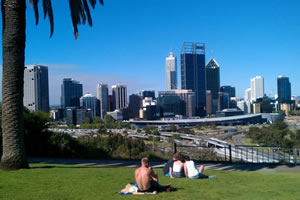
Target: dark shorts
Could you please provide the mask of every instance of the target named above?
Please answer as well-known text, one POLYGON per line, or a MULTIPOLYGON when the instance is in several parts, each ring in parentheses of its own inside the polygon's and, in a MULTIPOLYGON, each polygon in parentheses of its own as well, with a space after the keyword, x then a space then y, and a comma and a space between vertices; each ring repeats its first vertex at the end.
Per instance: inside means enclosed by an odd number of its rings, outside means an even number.
POLYGON ((180 172, 174 172, 172 173, 173 177, 178 178, 184 178, 185 177, 184 173, 180 172))
POLYGON ((192 176, 187 178, 198 179, 207 178, 209 177, 199 172, 198 175, 192 176))
POLYGON ((138 192, 148 192, 159 191, 160 190, 160 186, 159 183, 153 180, 151 180, 150 183, 150 188, 146 190, 142 190, 138 189, 138 192))

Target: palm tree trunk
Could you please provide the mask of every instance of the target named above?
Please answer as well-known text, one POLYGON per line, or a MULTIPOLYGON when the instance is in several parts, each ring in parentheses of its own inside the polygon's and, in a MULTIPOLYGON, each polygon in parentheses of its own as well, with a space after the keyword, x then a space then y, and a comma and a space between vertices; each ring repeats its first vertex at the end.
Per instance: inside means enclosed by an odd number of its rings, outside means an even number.
POLYGON ((25 17, 26 4, 25 0, 2 0, 1 4, 2 14, 3 35, 2 39, 3 45, 3 67, 2 90, 2 119, 3 141, 3 153, 1 163, 1 168, 5 170, 12 170, 24 168, 29 168, 24 146, 24 127, 23 104, 23 87, 24 83, 23 81, 24 71, 25 49, 25 28, 26 24, 25 17))

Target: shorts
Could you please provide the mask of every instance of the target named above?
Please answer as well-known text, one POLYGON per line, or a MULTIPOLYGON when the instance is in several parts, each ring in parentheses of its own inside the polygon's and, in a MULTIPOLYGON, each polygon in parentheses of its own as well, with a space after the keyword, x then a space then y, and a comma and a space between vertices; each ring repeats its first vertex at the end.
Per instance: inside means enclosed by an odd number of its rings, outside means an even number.
POLYGON ((142 190, 138 189, 138 192, 148 192, 159 191, 160 187, 159 183, 157 181, 151 180, 150 183, 150 188, 145 190, 142 190))
POLYGON ((189 176, 188 178, 195 179, 207 178, 209 177, 199 172, 197 175, 193 176, 189 176))
POLYGON ((178 178, 184 178, 185 177, 184 173, 180 172, 174 172, 172 173, 173 177, 178 178))

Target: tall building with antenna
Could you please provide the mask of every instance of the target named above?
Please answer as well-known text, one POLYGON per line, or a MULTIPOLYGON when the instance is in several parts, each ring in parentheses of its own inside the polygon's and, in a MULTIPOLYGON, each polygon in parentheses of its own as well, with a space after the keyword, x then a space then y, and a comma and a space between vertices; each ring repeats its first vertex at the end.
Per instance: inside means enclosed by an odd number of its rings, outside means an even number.
POLYGON ((181 85, 182 89, 189 89, 195 92, 196 106, 196 113, 195 111, 196 116, 206 116, 206 82, 205 59, 205 43, 184 42, 182 49, 181 56, 181 85))
POLYGON ((172 51, 170 51, 169 56, 166 57, 165 61, 166 79, 166 86, 167 90, 170 90, 177 89, 177 68, 176 57, 172 51))

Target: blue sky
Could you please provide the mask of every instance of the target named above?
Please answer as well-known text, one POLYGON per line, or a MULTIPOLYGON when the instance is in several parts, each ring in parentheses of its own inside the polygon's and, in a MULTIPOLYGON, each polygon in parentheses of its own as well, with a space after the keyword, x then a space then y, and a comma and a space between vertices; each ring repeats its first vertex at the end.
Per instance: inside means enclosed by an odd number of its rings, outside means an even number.
POLYGON ((49 66, 50 104, 60 104, 60 86, 62 78, 69 77, 80 81, 84 86, 84 92, 96 93, 96 84, 102 82, 112 85, 116 83, 127 84, 129 94, 145 89, 165 90, 165 59, 171 48, 177 57, 178 73, 178 81, 180 76, 180 51, 184 41, 206 43, 206 63, 213 55, 220 65, 221 75, 221 85, 231 85, 236 87, 237 96, 243 97, 245 89, 250 87, 250 78, 260 75, 265 78, 265 93, 268 95, 277 93, 276 79, 278 75, 285 75, 289 77, 292 85, 292 95, 300 96, 300 59, 300 1, 296 0, 150 0, 105 0, 105 6, 101 7, 99 3, 92 12, 93 22, 92 28, 86 25, 79 27, 79 40, 74 39, 69 9, 67 0, 52 0, 55 24, 53 38, 49 38, 50 33, 48 19, 42 20, 42 10, 40 6, 40 25, 35 26, 33 10, 28 4, 27 11, 27 25, 26 64, 43 64, 49 66))

